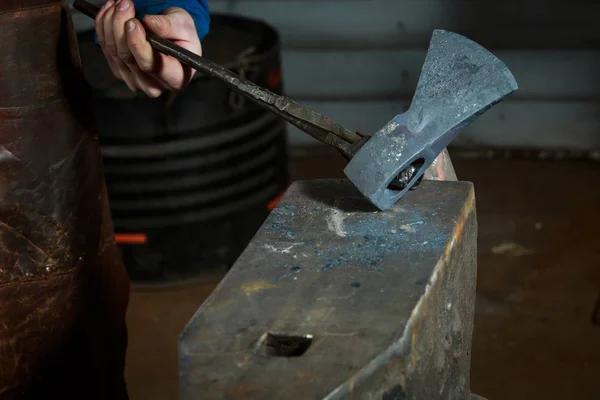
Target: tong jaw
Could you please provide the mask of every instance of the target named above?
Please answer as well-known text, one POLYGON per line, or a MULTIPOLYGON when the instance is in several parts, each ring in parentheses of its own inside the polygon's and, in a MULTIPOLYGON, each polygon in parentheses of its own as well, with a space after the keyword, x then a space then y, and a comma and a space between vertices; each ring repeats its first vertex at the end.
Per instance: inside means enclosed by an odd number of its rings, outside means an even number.
POLYGON ((347 177, 369 201, 381 210, 386 210, 398 201, 421 177, 425 171, 461 130, 494 105, 518 88, 516 81, 507 67, 491 53, 478 44, 460 35, 442 30, 434 30, 426 58, 411 106, 406 112, 396 116, 367 141, 353 157, 344 170, 347 177), (390 184, 398 174, 413 164, 419 170, 402 190, 396 190, 390 184))

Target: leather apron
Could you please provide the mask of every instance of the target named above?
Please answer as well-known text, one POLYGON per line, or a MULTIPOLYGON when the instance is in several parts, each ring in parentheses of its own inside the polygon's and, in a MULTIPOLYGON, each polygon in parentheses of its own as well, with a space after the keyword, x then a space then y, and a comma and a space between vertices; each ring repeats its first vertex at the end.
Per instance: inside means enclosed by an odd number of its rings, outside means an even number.
POLYGON ((51 0, 0 0, 0 399, 127 399, 124 372, 126 341, 125 313, 129 294, 129 281, 116 247, 106 190, 100 149, 91 117, 89 89, 84 80, 75 33, 67 3, 51 0))

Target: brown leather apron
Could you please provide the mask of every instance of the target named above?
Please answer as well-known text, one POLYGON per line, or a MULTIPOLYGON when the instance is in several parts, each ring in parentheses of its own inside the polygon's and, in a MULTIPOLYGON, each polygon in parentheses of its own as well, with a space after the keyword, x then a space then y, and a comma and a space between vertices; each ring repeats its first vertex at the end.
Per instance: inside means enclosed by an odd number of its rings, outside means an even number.
POLYGON ((123 374, 126 344, 125 314, 129 293, 129 281, 116 248, 106 192, 100 149, 90 116, 88 89, 83 79, 81 62, 70 14, 66 3, 52 0, 0 0, 0 399, 127 399, 123 374))

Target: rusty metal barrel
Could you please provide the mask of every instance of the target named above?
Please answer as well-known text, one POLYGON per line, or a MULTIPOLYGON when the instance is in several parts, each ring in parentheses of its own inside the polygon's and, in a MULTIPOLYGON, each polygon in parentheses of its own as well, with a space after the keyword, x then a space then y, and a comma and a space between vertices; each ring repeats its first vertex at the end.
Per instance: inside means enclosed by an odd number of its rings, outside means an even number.
POLYGON ((126 339, 125 312, 128 296, 129 282, 116 248, 104 180, 101 154, 89 107, 89 91, 83 78, 81 60, 67 3, 53 0, 0 0, 0 153, 0 326, 0 399, 58 398, 63 399, 127 399, 123 374, 126 339))

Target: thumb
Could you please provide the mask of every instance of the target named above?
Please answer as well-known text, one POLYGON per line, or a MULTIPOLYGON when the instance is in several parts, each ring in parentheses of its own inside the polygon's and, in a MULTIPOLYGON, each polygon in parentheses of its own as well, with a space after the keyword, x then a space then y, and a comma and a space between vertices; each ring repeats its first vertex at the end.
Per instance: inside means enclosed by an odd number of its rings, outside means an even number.
POLYGON ((189 14, 184 10, 180 8, 173 7, 167 9, 160 15, 146 15, 142 21, 146 28, 155 34, 165 39, 177 41, 188 41, 192 39, 195 34, 195 29, 193 20, 189 14))

